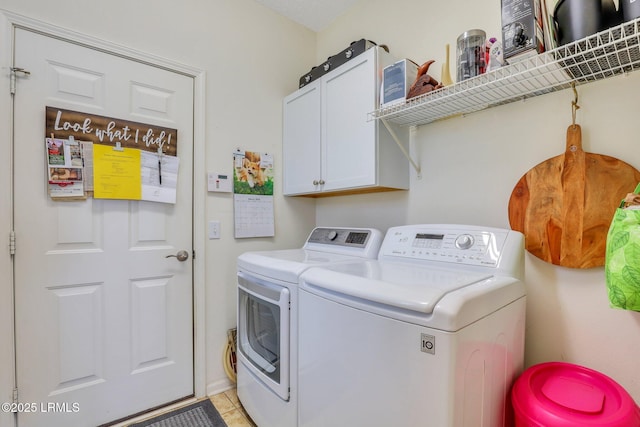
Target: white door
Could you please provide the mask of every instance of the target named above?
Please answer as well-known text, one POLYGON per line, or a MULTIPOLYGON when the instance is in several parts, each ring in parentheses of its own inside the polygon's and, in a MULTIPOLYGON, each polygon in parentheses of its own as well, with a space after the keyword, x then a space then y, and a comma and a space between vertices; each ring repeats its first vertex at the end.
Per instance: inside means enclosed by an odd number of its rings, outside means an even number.
POLYGON ((16 252, 14 257, 15 269, 17 379, 19 402, 39 405, 36 411, 17 415, 19 426, 94 426, 116 420, 193 394, 193 257, 183 262, 165 256, 185 250, 192 255, 193 78, 26 30, 16 28, 14 65, 31 73, 18 78, 15 100, 14 181, 16 252), (131 121, 178 129, 178 155, 180 162, 176 204, 116 200, 52 201, 47 194, 44 160, 45 105, 131 121))

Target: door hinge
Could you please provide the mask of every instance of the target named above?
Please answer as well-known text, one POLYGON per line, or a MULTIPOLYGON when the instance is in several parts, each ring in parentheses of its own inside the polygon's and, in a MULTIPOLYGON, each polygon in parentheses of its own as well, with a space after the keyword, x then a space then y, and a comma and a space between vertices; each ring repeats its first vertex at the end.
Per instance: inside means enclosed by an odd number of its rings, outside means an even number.
POLYGON ((10 94, 14 95, 16 92, 16 77, 17 73, 21 73, 23 75, 30 75, 30 72, 22 68, 16 67, 11 67, 10 70, 10 94))
POLYGON ((9 244, 9 251, 10 255, 15 255, 16 243, 15 231, 12 230, 10 233, 9 244))
POLYGON ((18 403, 18 389, 14 387, 12 395, 12 399, 13 403, 18 403))
POLYGON ((196 251, 194 250, 192 250, 192 259, 195 260, 196 256, 196 251))

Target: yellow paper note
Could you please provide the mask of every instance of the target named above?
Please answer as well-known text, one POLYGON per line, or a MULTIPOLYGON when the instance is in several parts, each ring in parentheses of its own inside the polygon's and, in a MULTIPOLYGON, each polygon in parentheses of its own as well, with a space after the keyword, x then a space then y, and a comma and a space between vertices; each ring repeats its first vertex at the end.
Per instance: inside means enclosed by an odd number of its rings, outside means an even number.
POLYGON ((115 199, 140 200, 142 188, 141 181, 141 161, 140 150, 126 148, 119 150, 115 150, 114 147, 100 144, 94 144, 93 149, 94 171, 94 198, 115 199))

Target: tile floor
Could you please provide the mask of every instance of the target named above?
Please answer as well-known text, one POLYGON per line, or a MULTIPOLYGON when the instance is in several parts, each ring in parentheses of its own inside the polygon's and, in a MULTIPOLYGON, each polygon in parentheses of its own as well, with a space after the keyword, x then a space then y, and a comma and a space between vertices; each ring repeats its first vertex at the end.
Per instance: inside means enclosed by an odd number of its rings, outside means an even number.
POLYGON ((224 420, 228 427, 256 427, 256 425, 245 412, 238 399, 235 388, 210 397, 210 399, 224 420))
MULTIPOLYGON (((226 391, 210 397, 211 401, 227 425, 229 427, 258 427, 250 418, 242 406, 237 396, 235 388, 226 391)), ((180 407, 195 403, 195 401, 190 401, 187 403, 178 403, 164 410, 160 410, 150 415, 148 413, 146 418, 157 416, 166 411, 174 410, 180 407)), ((145 420, 145 416, 142 416, 134 420, 128 420, 122 423, 113 425, 112 427, 129 427, 131 425, 145 420)))

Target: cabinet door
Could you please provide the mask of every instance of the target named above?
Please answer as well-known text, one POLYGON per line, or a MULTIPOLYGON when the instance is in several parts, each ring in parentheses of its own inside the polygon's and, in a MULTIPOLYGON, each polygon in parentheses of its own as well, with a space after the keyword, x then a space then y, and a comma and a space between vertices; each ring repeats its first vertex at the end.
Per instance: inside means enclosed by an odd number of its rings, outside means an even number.
POLYGON ((321 179, 321 113, 320 80, 317 80, 285 98, 283 109, 283 193, 288 195, 317 192, 323 187, 318 183, 321 179))
POLYGON ((379 90, 376 86, 376 64, 375 49, 371 49, 334 71, 333 75, 328 75, 323 90, 323 157, 325 161, 322 166, 322 175, 325 182, 323 190, 326 191, 376 185, 377 168, 376 163, 377 159, 376 124, 374 120, 368 121, 368 113, 376 108, 376 100, 379 90))

